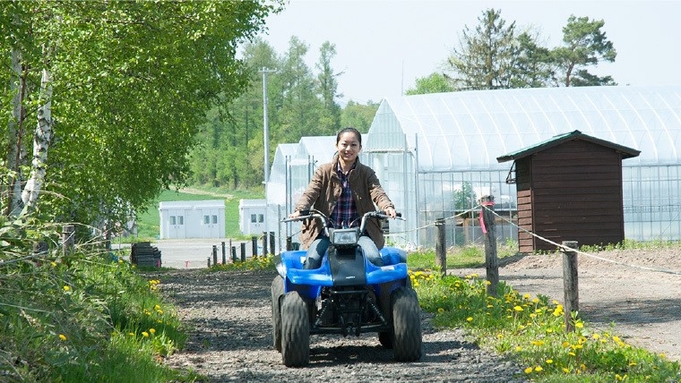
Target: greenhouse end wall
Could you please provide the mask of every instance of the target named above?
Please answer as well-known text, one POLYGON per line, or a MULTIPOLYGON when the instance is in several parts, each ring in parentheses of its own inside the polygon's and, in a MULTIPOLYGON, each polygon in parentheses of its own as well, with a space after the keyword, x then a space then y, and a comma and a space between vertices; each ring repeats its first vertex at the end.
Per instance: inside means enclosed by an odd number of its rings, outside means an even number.
POLYGON ((681 164, 674 165, 644 166, 623 166, 623 185, 624 207, 625 239, 641 241, 676 241, 681 240, 681 164))

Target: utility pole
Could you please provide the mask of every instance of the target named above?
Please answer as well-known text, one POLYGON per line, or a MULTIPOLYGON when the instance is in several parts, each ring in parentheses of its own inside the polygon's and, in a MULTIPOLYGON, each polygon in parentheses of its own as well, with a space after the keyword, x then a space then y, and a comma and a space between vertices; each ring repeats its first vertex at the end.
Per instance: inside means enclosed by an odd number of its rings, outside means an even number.
MULTIPOLYGON (((268 109, 267 75, 269 73, 277 72, 275 70, 263 67, 260 72, 263 74, 263 109, 264 131, 264 186, 266 206, 265 215, 265 232, 266 238, 269 234, 269 225, 268 218, 269 205, 267 199, 267 195, 268 189, 267 184, 269 177, 269 132, 268 109)), ((272 251, 273 255, 274 251, 272 251)))

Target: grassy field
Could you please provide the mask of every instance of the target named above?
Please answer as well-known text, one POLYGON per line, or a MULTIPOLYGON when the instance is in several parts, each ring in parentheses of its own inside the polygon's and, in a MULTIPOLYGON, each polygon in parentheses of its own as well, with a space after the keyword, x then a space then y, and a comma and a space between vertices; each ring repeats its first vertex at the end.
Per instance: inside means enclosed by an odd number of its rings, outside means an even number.
POLYGON ((225 234, 227 238, 232 238, 236 239, 242 237, 239 227, 239 201, 242 199, 260 199, 265 197, 262 191, 227 191, 193 188, 178 192, 170 190, 163 191, 156 200, 151 203, 146 212, 139 214, 137 222, 139 228, 137 241, 143 241, 157 239, 160 234, 160 219, 158 207, 160 201, 179 201, 223 199, 225 202, 225 234))

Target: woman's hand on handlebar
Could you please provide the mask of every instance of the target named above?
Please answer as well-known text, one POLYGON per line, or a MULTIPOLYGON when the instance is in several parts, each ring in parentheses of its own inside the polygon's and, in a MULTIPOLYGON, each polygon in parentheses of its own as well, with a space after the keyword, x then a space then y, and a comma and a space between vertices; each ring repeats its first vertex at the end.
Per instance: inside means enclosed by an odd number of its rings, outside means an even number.
POLYGON ((396 218, 397 214, 395 209, 393 207, 389 207, 385 209, 384 210, 384 214, 391 218, 396 218))
POLYGON ((291 213, 288 216, 289 219, 294 219, 299 217, 300 215, 300 211, 295 211, 291 213))

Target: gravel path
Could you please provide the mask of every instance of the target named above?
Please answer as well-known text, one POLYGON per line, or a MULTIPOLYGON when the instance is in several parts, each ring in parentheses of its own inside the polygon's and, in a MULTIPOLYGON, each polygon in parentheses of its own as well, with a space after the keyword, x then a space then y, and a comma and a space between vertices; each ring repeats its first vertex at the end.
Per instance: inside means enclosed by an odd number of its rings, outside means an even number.
POLYGON ((305 368, 287 368, 282 363, 281 354, 272 348, 270 286, 274 272, 209 272, 189 269, 160 274, 153 277, 161 280, 160 288, 163 294, 178 307, 180 317, 190 328, 188 341, 184 350, 169 357, 166 363, 176 368, 191 369, 209 378, 206 382, 325 382, 337 380, 357 382, 441 382, 516 383, 524 382, 520 367, 500 356, 480 349, 468 340, 462 330, 437 331, 430 324, 430 317, 424 313, 422 317, 423 339, 423 358, 417 363, 397 363, 392 360, 392 351, 380 347, 376 334, 363 334, 359 337, 351 337, 312 335, 310 365, 305 368))

